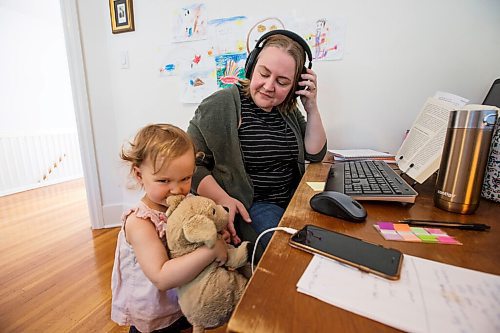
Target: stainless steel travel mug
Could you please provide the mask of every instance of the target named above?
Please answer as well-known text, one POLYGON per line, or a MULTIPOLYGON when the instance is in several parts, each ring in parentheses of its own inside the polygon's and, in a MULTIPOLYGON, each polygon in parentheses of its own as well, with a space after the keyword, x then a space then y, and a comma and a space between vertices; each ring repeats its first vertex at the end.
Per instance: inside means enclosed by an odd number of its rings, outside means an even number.
POLYGON ((471 105, 462 110, 455 110, 450 112, 449 120, 443 150, 434 196, 434 202, 437 207, 449 211, 464 214, 471 214, 476 210, 479 204, 482 183, 494 126, 497 116, 497 109, 482 105, 471 105))

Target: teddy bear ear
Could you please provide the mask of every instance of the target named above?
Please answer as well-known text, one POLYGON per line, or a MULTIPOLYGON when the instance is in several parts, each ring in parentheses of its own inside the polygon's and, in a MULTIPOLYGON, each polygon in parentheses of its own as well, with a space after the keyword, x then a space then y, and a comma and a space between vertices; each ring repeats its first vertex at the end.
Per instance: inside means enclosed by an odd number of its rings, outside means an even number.
POLYGON ((166 203, 168 207, 166 214, 166 215, 168 218, 177 207, 180 203, 185 197, 184 195, 171 195, 173 196, 169 196, 166 200, 166 203))

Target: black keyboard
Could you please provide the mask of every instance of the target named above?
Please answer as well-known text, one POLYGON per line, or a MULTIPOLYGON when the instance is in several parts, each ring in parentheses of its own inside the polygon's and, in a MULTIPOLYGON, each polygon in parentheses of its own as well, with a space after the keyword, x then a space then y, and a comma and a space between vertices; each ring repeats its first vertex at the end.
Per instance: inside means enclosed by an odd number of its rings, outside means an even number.
POLYGON ((325 186, 325 191, 335 191, 344 193, 357 200, 396 201, 414 203, 418 193, 399 175, 384 161, 374 160, 364 160, 360 161, 338 162, 332 165, 325 186))

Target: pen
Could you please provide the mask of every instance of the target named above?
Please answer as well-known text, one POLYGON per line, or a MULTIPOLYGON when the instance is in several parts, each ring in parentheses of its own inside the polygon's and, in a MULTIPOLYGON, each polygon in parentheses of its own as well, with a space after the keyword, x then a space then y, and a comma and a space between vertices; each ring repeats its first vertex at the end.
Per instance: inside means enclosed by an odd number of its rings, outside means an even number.
POLYGON ((409 224, 409 225, 420 226, 439 227, 452 228, 465 230, 469 230, 484 231, 489 230, 491 227, 485 224, 465 223, 454 222, 442 221, 427 220, 411 219, 403 219, 398 222, 409 224))

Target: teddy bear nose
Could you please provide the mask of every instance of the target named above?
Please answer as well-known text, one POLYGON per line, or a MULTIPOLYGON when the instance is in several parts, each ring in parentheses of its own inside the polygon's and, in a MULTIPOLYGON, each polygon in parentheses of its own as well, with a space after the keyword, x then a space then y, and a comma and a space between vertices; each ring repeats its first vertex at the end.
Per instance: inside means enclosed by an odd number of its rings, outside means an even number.
POLYGON ((225 212, 229 212, 229 208, 224 206, 222 207, 227 211, 225 212))

